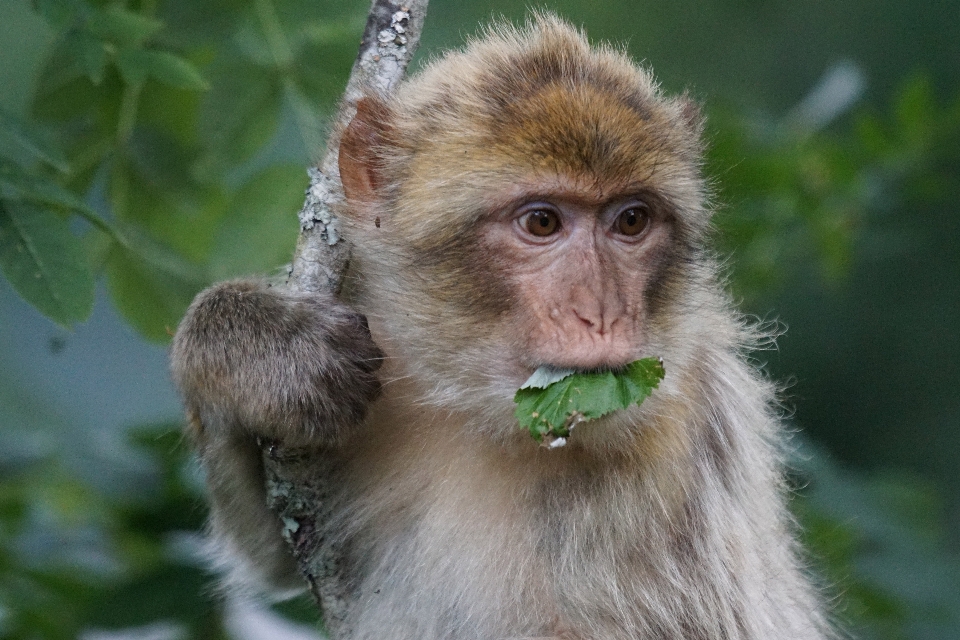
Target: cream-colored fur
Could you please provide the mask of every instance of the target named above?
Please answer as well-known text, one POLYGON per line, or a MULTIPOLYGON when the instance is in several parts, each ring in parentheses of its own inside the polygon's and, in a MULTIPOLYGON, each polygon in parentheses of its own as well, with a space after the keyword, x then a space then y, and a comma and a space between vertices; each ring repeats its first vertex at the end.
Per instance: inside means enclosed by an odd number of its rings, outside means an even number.
POLYGON ((250 504, 263 496, 232 475, 250 473, 221 443, 256 436, 319 444, 329 497, 315 533, 332 565, 321 589, 332 637, 357 640, 815 640, 832 636, 795 544, 782 481, 782 436, 771 387, 744 358, 756 338, 723 294, 706 242, 710 209, 700 169, 700 118, 689 99, 663 97, 649 73, 609 47, 591 48, 579 32, 552 16, 538 16, 524 29, 496 26, 464 50, 439 58, 387 100, 371 94, 342 136, 340 163, 347 198, 341 215, 354 248, 346 302, 312 303, 236 283, 212 290, 196 302, 174 341, 174 371, 197 423, 196 436, 213 489, 214 532, 261 581, 283 572, 284 561, 267 542, 279 525, 250 504), (517 427, 512 395, 545 352, 563 358, 563 339, 543 346, 530 319, 566 311, 562 288, 515 266, 540 247, 505 249, 513 231, 508 218, 517 198, 579 202, 574 210, 604 212, 625 198, 641 198, 653 212, 649 237, 633 245, 603 230, 578 249, 581 263, 563 267, 578 287, 604 288, 634 340, 621 357, 662 356, 667 374, 659 389, 642 405, 578 426, 566 447, 547 451, 517 427), (353 314, 366 314, 376 349, 353 314), (546 304, 539 316, 525 307, 546 304), (297 381, 313 371, 312 385, 297 381))

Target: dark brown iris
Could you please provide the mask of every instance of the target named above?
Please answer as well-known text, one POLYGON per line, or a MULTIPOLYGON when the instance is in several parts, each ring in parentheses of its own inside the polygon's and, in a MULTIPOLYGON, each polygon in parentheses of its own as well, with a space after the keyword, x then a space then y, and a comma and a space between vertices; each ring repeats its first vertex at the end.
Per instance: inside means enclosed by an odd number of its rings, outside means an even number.
POLYGON ((560 227, 560 221, 558 216, 555 212, 548 209, 537 209, 527 213, 525 223, 526 229, 532 234, 538 236, 548 236, 556 232, 560 227))
POLYGON ((647 206, 635 205, 621 212, 616 222, 616 229, 620 234, 628 236, 636 236, 642 233, 649 226, 650 215, 647 206))

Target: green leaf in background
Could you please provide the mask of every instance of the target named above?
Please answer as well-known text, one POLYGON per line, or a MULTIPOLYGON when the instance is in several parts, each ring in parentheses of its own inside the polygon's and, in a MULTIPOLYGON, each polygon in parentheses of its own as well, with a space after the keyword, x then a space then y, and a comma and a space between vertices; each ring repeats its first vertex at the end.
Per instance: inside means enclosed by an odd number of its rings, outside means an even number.
MULTIPOLYGON (((259 22, 251 17, 240 24, 233 35, 232 42, 236 47, 239 54, 248 61, 260 67, 268 68, 276 65, 277 61, 268 41, 264 36, 262 27, 259 22)), ((278 68, 276 72, 281 72, 278 68)))
POLYGON ((191 623, 198 622, 211 615, 211 604, 208 600, 185 595, 199 593, 212 588, 210 575, 199 568, 181 566, 168 561, 157 570, 139 575, 136 579, 122 582, 111 588, 103 589, 98 595, 101 604, 91 611, 86 623, 94 628, 113 629, 126 629, 146 626, 161 620, 175 620, 191 623))
POLYGON ((129 85, 142 85, 146 80, 150 72, 148 65, 148 52, 138 49, 124 49, 117 53, 116 60, 117 66, 124 81, 129 85))
POLYGON ((92 33, 103 39, 122 47, 138 47, 155 34, 163 27, 163 23, 156 19, 123 9, 118 4, 111 4, 106 10, 92 13, 88 19, 87 26, 92 33))
POLYGON ((267 272, 291 260, 296 241, 298 226, 295 212, 300 208, 308 182, 307 173, 299 165, 278 165, 267 169, 252 178, 233 197, 227 215, 215 240, 211 255, 211 268, 214 279, 219 280, 246 274, 267 272))
POLYGON ((292 112, 303 147, 304 158, 308 159, 317 149, 321 149, 324 143, 321 123, 322 117, 317 103, 304 94, 299 88, 291 83, 286 86, 283 93, 285 104, 292 112))
POLYGON ((930 638, 956 638, 960 625, 960 557, 950 545, 945 498, 918 478, 889 471, 863 473, 844 468, 824 452, 800 436, 789 466, 794 473, 798 497, 790 506, 802 525, 803 540, 827 578, 832 591, 843 594, 842 605, 836 612, 850 636, 867 640, 890 640, 930 638))
POLYGON ((646 358, 633 362, 619 372, 609 371, 561 374, 552 379, 542 367, 517 392, 514 399, 518 406, 515 413, 522 427, 528 429, 537 442, 546 438, 552 443, 569 436, 571 427, 581 421, 597 418, 617 410, 642 403, 659 384, 665 374, 662 360, 655 358, 646 358))
POLYGON ((207 85, 199 71, 188 61, 171 53, 160 51, 136 49, 124 49, 117 55, 117 62, 124 80, 130 84, 137 85, 145 81, 148 76, 158 81, 173 87, 191 90, 205 90, 207 85))
POLYGON ((103 42, 85 32, 78 32, 68 37, 72 45, 78 52, 86 74, 95 85, 99 85, 103 80, 109 55, 103 42))
POLYGON ((213 175, 241 164, 250 158, 266 144, 277 131, 282 98, 281 88, 275 75, 264 69, 234 62, 223 56, 215 61, 207 71, 212 89, 205 94, 200 108, 197 126, 201 141, 207 152, 199 164, 197 172, 204 176, 213 175))
POLYGON ((73 20, 82 5, 81 0, 32 0, 33 9, 45 19, 51 27, 58 29, 62 28, 73 20))
POLYGON ((77 195, 42 175, 33 174, 21 169, 15 164, 4 160, 0 157, 0 199, 4 200, 25 202, 52 207, 57 207, 80 212, 94 216, 96 215, 77 195))
POLYGON ((931 138, 940 127, 937 116, 938 110, 936 98, 932 84, 929 79, 923 76, 916 76, 901 89, 894 105, 894 116, 897 132, 905 144, 903 146, 912 149, 922 149, 928 146, 931 138))
MULTIPOLYGON (((63 128, 64 122, 90 117, 91 113, 103 108, 119 105, 122 86, 118 74, 107 71, 103 84, 96 86, 79 66, 70 64, 76 68, 65 68, 61 71, 55 70, 54 64, 47 65, 40 77, 33 98, 32 108, 38 119, 59 127, 61 142, 66 149, 79 147, 75 142, 79 137, 88 137, 96 132, 87 130, 76 131, 63 128)), ((110 134, 114 133, 113 123, 97 122, 101 137, 107 133, 108 125, 110 134)))
POLYGON ((167 341, 193 298, 207 280, 200 268, 189 263, 177 254, 140 233, 130 226, 124 225, 117 230, 122 243, 115 244, 106 259, 105 267, 108 290, 122 316, 147 339, 159 342, 167 341))
MULTIPOLYGON (((174 541, 183 540, 185 532, 199 532, 204 519, 203 502, 179 424, 157 424, 130 429, 130 455, 137 456, 136 472, 118 467, 116 461, 97 460, 97 468, 106 467, 130 488, 109 492, 89 484, 89 479, 47 452, 19 464, 1 455, 0 516, 0 589, 4 610, 0 636, 6 640, 70 640, 87 637, 113 637, 113 630, 125 629, 122 636, 143 634, 128 630, 133 626, 169 626, 171 634, 150 636, 203 640, 228 640, 222 627, 223 601, 214 594, 215 577, 203 571, 188 549, 174 541), (47 541, 57 552, 38 555, 23 552, 35 540, 47 541), (97 565, 83 561, 96 553, 97 565)), ((37 392, 32 388, 16 391, 16 400, 37 392)), ((46 424, 47 431, 69 428, 61 424, 46 424)), ((28 440, 28 433, 20 432, 16 441, 28 440)), ((7 391, 0 378, 0 398, 7 391)), ((10 449, 10 437, 3 443, 5 452, 10 449)), ((30 406, 31 414, 41 412, 30 406)))
POLYGON ((48 140, 44 132, 37 127, 18 118, 0 109, 0 156, 28 165, 38 161, 51 167, 62 173, 68 173, 70 168, 67 160, 63 152, 59 147, 48 140))
POLYGON ((199 288, 171 274, 161 272, 133 252, 116 246, 108 258, 106 265, 107 286, 113 300, 123 317, 147 339, 157 342, 168 341, 181 317, 199 288))
POLYGON ((328 105, 336 102, 348 77, 347 73, 352 64, 351 47, 336 40, 326 41, 308 42, 302 49, 294 67, 296 82, 302 92, 317 105, 328 105), (329 64, 318 65, 313 63, 314 60, 326 60, 329 64))
POLYGON ((67 325, 87 319, 92 311, 94 298, 94 280, 79 239, 70 232, 66 220, 50 210, 22 202, 0 200, 0 267, 17 292, 44 314, 62 325, 67 325))
POLYGON ((176 88, 199 91, 208 89, 208 85, 201 74, 193 64, 182 57, 164 51, 149 51, 148 65, 151 76, 160 82, 176 88))

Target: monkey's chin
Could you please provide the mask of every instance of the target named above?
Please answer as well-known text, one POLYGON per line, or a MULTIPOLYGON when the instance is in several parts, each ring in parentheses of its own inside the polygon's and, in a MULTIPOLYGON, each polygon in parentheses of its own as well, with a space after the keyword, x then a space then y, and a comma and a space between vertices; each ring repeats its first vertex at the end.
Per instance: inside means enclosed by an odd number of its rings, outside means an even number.
POLYGON ((634 450, 638 438, 642 437, 644 430, 645 412, 641 407, 633 406, 625 409, 621 409, 601 417, 582 422, 573 429, 567 440, 569 445, 578 446, 587 450, 628 453, 634 450))

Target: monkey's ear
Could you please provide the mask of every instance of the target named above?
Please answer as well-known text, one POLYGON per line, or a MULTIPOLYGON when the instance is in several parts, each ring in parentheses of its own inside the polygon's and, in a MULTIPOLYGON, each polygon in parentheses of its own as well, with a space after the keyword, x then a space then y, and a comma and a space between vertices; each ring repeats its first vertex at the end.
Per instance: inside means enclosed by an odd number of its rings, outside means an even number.
POLYGON ((339 153, 339 171, 347 201, 354 204, 370 204, 380 201, 379 189, 383 184, 383 169, 382 154, 387 135, 389 114, 386 105, 373 97, 363 97, 358 101, 356 114, 346 129, 341 139, 339 153))

